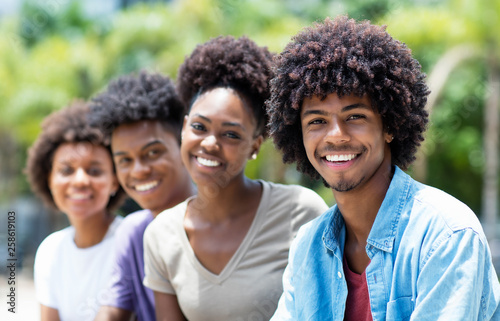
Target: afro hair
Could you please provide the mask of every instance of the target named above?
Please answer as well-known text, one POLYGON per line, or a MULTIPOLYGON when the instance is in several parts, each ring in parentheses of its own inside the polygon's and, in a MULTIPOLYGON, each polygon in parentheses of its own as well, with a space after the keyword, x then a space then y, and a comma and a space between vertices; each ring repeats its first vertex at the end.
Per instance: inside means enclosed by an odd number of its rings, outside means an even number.
POLYGON ((265 109, 265 101, 270 97, 269 82, 272 76, 272 60, 273 56, 266 47, 259 47, 255 42, 244 36, 237 39, 231 36, 220 36, 197 46, 192 53, 179 68, 178 77, 178 91, 181 98, 189 108, 200 94, 216 87, 228 87, 234 89, 249 101, 255 118, 257 122, 257 133, 266 137, 267 115, 265 109))
POLYGON ((162 122, 166 128, 170 129, 180 142, 180 132, 182 127, 183 117, 186 112, 185 106, 178 97, 174 84, 170 78, 156 73, 150 73, 142 70, 138 75, 128 75, 122 76, 109 83, 107 89, 92 99, 90 104, 91 112, 89 118, 91 124, 98 127, 104 132, 107 137, 110 137, 114 129, 122 124, 135 122, 143 120, 158 120, 162 122))
POLYGON ((308 160, 302 141, 302 135, 300 119, 300 109, 305 98, 316 96, 322 99, 335 92, 339 97, 352 94, 360 96, 367 94, 381 116, 384 127, 394 138, 390 145, 393 164, 405 169, 414 161, 417 148, 424 139, 423 135, 428 122, 428 114, 424 108, 429 94, 419 62, 412 57, 410 49, 403 43, 392 38, 386 31, 384 26, 371 25, 368 21, 358 22, 345 16, 340 16, 333 20, 328 18, 322 23, 306 28, 295 37, 275 59, 275 76, 271 81, 271 96, 267 103, 267 109, 270 120, 268 125, 269 131, 277 148, 283 152, 283 162, 288 163, 297 162, 297 169, 316 179, 321 177, 308 160))
MULTIPOLYGON (((27 165, 25 170, 32 190, 49 207, 56 210, 58 209, 55 203, 50 190, 48 181, 52 168, 53 157, 58 147, 65 143, 71 143, 88 142, 94 145, 104 147, 109 153, 110 158, 112 158, 111 152, 107 140, 101 131, 97 128, 90 126, 87 121, 89 110, 88 104, 82 101, 75 101, 67 107, 53 113, 45 118, 42 124, 42 131, 28 151, 27 165)), ((119 207, 127 196, 124 191, 120 186, 118 190, 109 200, 107 206, 108 211, 111 212, 119 207)))

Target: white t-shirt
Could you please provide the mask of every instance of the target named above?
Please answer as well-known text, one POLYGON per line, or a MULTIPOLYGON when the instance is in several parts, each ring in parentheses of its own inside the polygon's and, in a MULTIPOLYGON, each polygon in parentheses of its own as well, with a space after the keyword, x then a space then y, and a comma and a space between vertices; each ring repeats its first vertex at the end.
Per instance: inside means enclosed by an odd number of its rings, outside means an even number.
POLYGON ((109 280, 113 256, 114 236, 116 230, 123 218, 118 215, 111 224, 104 238, 100 243, 88 248, 78 248, 74 241, 75 229, 71 226, 53 233, 44 239, 37 250, 34 267, 34 276, 36 295, 39 303, 58 310, 61 321, 82 321, 93 320, 100 306, 99 301, 99 295, 109 280))
POLYGON ((184 217, 189 199, 171 209, 162 212, 147 228, 144 236, 145 254, 145 285, 155 291, 176 295, 182 311, 189 321, 222 321, 269 320, 275 310, 282 291, 282 275, 287 262, 290 245, 300 226, 322 214, 328 208, 323 199, 312 190, 296 185, 283 185, 260 181, 263 186, 263 194, 256 215, 247 233, 239 247, 220 274, 216 275, 205 268, 197 259, 191 247, 183 226, 184 217))

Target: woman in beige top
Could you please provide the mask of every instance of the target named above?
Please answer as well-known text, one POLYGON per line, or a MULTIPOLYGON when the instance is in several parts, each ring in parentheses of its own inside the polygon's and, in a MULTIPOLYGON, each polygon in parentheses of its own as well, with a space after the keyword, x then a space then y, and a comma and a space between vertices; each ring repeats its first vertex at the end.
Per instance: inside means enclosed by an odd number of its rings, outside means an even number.
POLYGON ((191 109, 183 122, 181 157, 191 177, 198 187, 198 193, 181 204, 160 214, 145 231, 145 285, 153 290, 155 294, 157 320, 166 320, 270 320, 282 291, 281 279, 287 260, 290 243, 301 225, 318 216, 328 208, 325 203, 314 191, 298 186, 287 186, 248 178, 243 174, 247 161, 255 158, 266 135, 265 126, 267 120, 263 103, 269 96, 268 81, 271 75, 271 54, 247 38, 218 37, 198 46, 180 67, 178 88, 182 98, 191 109))

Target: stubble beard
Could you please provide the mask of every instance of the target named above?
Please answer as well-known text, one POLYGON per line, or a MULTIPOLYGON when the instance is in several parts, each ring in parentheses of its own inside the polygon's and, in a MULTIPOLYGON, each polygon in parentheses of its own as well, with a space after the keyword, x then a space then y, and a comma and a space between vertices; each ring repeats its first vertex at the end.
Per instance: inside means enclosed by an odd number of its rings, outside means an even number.
POLYGON ((365 177, 363 177, 358 181, 353 182, 348 180, 343 177, 341 177, 337 182, 333 184, 327 183, 329 187, 330 188, 337 192, 347 192, 352 190, 358 186, 362 183, 365 177))

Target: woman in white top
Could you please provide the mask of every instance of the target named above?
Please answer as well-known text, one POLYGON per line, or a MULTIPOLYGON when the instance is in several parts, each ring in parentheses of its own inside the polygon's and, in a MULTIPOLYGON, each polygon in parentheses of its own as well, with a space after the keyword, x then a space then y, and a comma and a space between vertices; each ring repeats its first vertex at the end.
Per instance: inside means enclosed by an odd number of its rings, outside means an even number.
POLYGON ((42 131, 29 151, 27 165, 27 174, 33 191, 49 206, 66 214, 71 226, 50 235, 41 243, 36 254, 34 272, 37 299, 41 305, 41 321, 93 320, 98 307, 99 293, 108 280, 110 273, 112 247, 114 233, 121 219, 111 214, 119 206, 125 195, 115 176, 110 149, 105 143, 103 134, 97 129, 89 126, 87 122, 88 106, 82 102, 74 102, 72 105, 48 116, 42 124, 42 131))
POLYGON ((157 320, 224 321, 251 320, 270 320, 282 291, 281 279, 287 260, 290 244, 300 226, 321 214, 328 208, 325 203, 314 191, 298 186, 288 186, 247 178, 244 173, 247 160, 256 158, 266 134, 265 126, 267 121, 263 102, 269 97, 268 81, 271 75, 271 53, 247 38, 218 37, 198 46, 179 68, 178 86, 180 95, 189 107, 189 113, 185 119, 182 133, 181 154, 182 160, 198 189, 197 195, 162 213, 148 227, 144 236, 146 273, 144 284, 155 292, 157 320))

